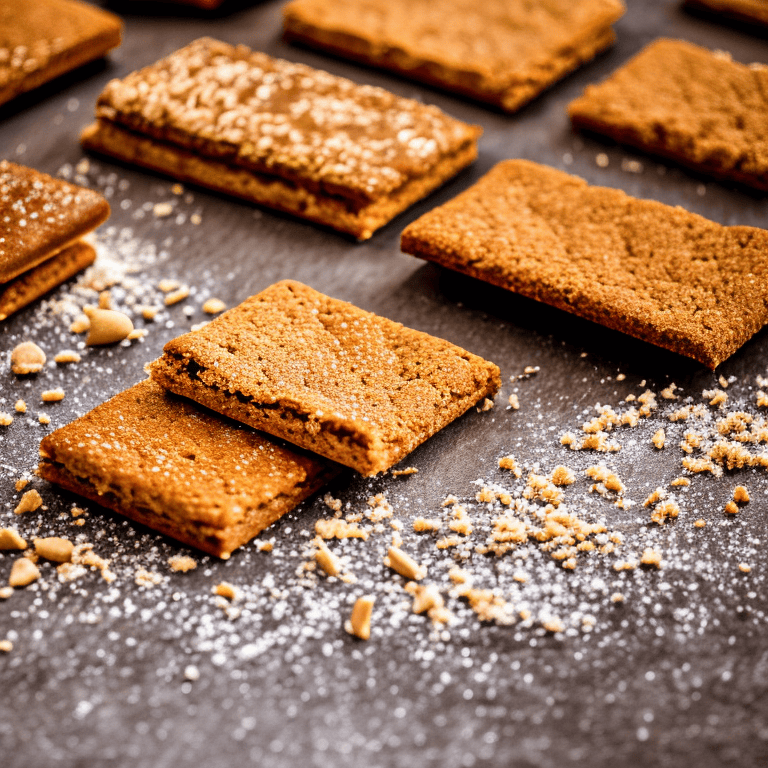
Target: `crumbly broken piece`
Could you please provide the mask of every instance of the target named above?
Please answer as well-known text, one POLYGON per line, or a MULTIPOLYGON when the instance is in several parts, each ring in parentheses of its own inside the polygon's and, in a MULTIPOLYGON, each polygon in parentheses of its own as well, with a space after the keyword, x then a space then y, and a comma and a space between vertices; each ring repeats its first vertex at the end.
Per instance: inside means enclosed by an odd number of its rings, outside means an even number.
POLYGON ((202 307, 203 312, 210 314, 217 314, 223 312, 226 308, 226 304, 220 299, 212 297, 205 301, 202 307))
POLYGON ((375 600, 374 595, 366 595, 358 598, 355 603, 351 612, 350 619, 345 622, 345 632, 367 641, 370 637, 370 625, 373 607, 375 600))
POLYGON ((18 504, 14 510, 15 514, 20 515, 28 512, 37 510, 42 506, 43 502, 39 492, 35 489, 31 489, 23 494, 18 504))
POLYGON ((26 557, 20 557, 13 563, 9 577, 9 586, 14 587, 23 587, 28 585, 39 578, 41 574, 35 563, 30 559, 26 557))
POLYGON ((6 412, 0 412, 0 426, 10 426, 13 422, 13 416, 6 412))
POLYGON ((323 539, 328 539, 335 538, 339 539, 352 538, 360 538, 367 541, 368 536, 368 532, 360 528, 356 522, 350 523, 345 520, 335 518, 331 519, 320 519, 315 522, 315 531, 317 535, 323 539))
POLYGON ((745 486, 739 485, 734 488, 733 495, 733 500, 738 503, 748 503, 750 500, 750 496, 748 491, 745 486))
POLYGON ((480 129, 449 117, 439 109, 317 70, 208 38, 201 38, 154 64, 108 84, 96 103, 97 122, 82 132, 84 146, 173 176, 300 216, 363 239, 475 160, 480 129))
POLYGON ((0 528, 0 550, 25 550, 27 547, 27 543, 15 529, 7 528, 0 528))
POLYGON ((660 450, 664 448, 666 439, 665 429, 661 428, 654 433, 651 441, 655 448, 660 450))
POLYGON ((640 561, 641 565, 658 568, 660 570, 662 566, 662 556, 661 552, 653 548, 646 548, 643 552, 640 561))
POLYGON ((151 381, 144 381, 121 393, 74 422, 46 436, 41 443, 39 474, 48 480, 198 549, 224 558, 315 491, 339 470, 319 459, 288 450, 248 428, 229 421, 167 393, 151 381))
POLYGON ((213 594, 231 601, 234 601, 238 599, 240 595, 240 590, 229 582, 223 581, 213 587, 213 594))
POLYGON ((167 306, 172 306, 188 298, 190 291, 189 286, 182 286, 177 289, 167 293, 164 298, 164 304, 167 306))
POLYGON ((14 646, 12 641, 7 639, 2 639, 4 640, 0 640, 0 652, 4 653, 8 653, 12 652, 14 646))
POLYGON ((185 555, 173 555, 168 560, 168 564, 173 572, 187 572, 197 568, 197 561, 192 557, 185 555))
POLYGON ((422 216, 403 230, 401 250, 570 312, 715 367, 731 355, 768 321, 768 285, 756 277, 768 268, 768 232, 754 227, 724 227, 680 208, 630 197, 620 190, 591 186, 580 178, 525 160, 507 160, 498 164, 476 184, 452 200, 422 216))
POLYGON ((274 285, 212 321, 202 330, 182 336, 166 344, 163 356, 148 367, 154 380, 169 390, 368 475, 385 471, 481 399, 496 392, 501 383, 498 367, 454 345, 331 298, 290 280, 274 285))
POLYGON ((397 477, 410 475, 415 474, 419 472, 418 468, 414 467, 403 468, 405 469, 392 470, 391 472, 392 476, 397 477))
POLYGON ((80 334, 89 330, 90 326, 90 319, 83 313, 79 313, 70 325, 70 331, 73 333, 80 334))
POLYGON ((51 419, 50 418, 47 414, 43 413, 39 413, 38 418, 39 423, 45 425, 50 424, 51 419))
POLYGON ((563 486, 573 484, 576 478, 575 473, 569 468, 563 465, 559 465, 552 470, 550 477, 552 484, 559 486, 563 486))
POLYGON ((518 464, 516 459, 511 455, 500 458, 497 465, 502 469, 505 469, 511 472, 515 478, 520 478, 522 475, 522 469, 518 464))
POLYGON ((521 0, 475 4, 454 0, 436 3, 432 0, 370 0, 362 5, 352 0, 295 0, 284 7, 285 38, 389 70, 498 107, 513 113, 548 87, 610 45, 616 37, 610 27, 625 11, 620 0, 590 0, 576 4, 564 0, 532 5, 521 0))
POLYGON ((66 538, 58 537, 34 538, 34 545, 35 553, 41 557, 48 560, 59 563, 65 563, 71 561, 74 549, 73 543, 66 538))
POLYGON ((317 537, 314 542, 316 549, 314 557, 316 562, 325 573, 329 576, 338 576, 341 571, 341 561, 327 546, 321 538, 317 537))
POLYGON ((44 390, 41 394, 41 400, 44 402, 59 402, 65 398, 65 392, 61 387, 50 390, 44 390))
POLYGON ((519 410, 520 406, 519 398, 517 394, 513 393, 508 396, 508 403, 510 407, 514 410, 519 410))
POLYGON ((36 344, 32 342, 22 342, 15 347, 11 352, 10 360, 12 372, 17 375, 25 375, 39 373, 44 367, 46 360, 46 356, 43 350, 36 344))
POLYGON ((61 365, 79 363, 81 360, 81 355, 77 352, 73 350, 63 350, 60 352, 53 358, 56 363, 61 365))
POLYGON ((392 569, 405 578, 415 581, 421 581, 427 574, 427 569, 423 566, 419 565, 412 557, 402 550, 397 547, 390 547, 386 556, 383 561, 386 566, 392 569))
POLYGON ((434 533, 439 532, 442 526, 442 521, 438 519, 428 519, 421 517, 414 519, 413 526, 414 531, 419 533, 426 532, 434 533))
POLYGON ((569 105, 569 114, 575 126, 604 134, 615 140, 674 160, 699 172, 768 190, 768 157, 763 148, 764 116, 768 107, 768 66, 748 66, 735 62, 731 58, 684 41, 661 38, 653 42, 601 84, 588 86, 583 95, 569 105))
POLYGON ((18 399, 14 405, 14 410, 21 414, 26 413, 27 407, 26 403, 23 399, 18 399))

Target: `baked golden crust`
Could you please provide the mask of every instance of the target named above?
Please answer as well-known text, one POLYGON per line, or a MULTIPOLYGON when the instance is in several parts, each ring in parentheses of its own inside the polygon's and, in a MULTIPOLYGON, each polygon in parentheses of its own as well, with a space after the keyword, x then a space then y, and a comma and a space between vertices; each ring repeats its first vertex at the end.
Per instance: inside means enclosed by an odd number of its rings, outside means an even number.
POLYGON ((685 210, 631 197, 619 190, 591 186, 579 178, 529 161, 512 160, 499 163, 473 187, 409 225, 402 234, 401 246, 404 251, 543 302, 697 360, 712 369, 731 355, 768 321, 768 285, 762 277, 768 269, 768 231, 751 227, 724 227, 685 210))
POLYGON ((96 251, 88 244, 81 241, 60 251, 53 257, 11 280, 0 284, 0 321, 44 295, 50 290, 64 282, 95 261, 96 251))
POLYGON ((439 109, 397 96, 382 89, 359 85, 328 73, 204 37, 160 61, 121 80, 111 80, 97 101, 97 125, 85 131, 82 142, 89 147, 171 173, 178 170, 197 182, 225 191, 234 182, 234 194, 247 197, 242 188, 251 186, 250 199, 304 216, 306 206, 320 216, 324 206, 332 212, 324 223, 362 237, 370 236, 370 225, 355 220, 349 226, 336 211, 364 220, 373 206, 379 209, 370 219, 378 221, 386 208, 389 218, 412 201, 414 189, 425 194, 474 158, 481 129, 450 118, 439 109), (390 200, 400 200, 393 214, 390 200))
POLYGON ((323 295, 297 282, 283 280, 219 317, 201 330, 182 336, 166 344, 163 356, 149 366, 152 378, 170 390, 368 475, 384 471, 483 398, 493 396, 500 385, 498 367, 447 342, 323 295))
POLYGON ((512 113, 559 79, 610 45, 616 39, 610 25, 622 16, 625 6, 618 0, 556 0, 545 3, 531 3, 524 0, 488 0, 479 4, 470 0, 348 0, 293 0, 284 9, 285 38, 389 70, 492 104, 512 113))
POLYGON ((39 473, 44 478, 163 533, 223 559, 321 487, 340 470, 329 462, 287 449, 267 437, 165 392, 156 383, 146 380, 121 393, 80 418, 45 437, 41 443, 39 473))
POLYGON ((727 53, 715 52, 680 40, 658 39, 602 83, 588 86, 582 96, 570 103, 568 112, 575 127, 602 133, 616 140, 668 158, 717 178, 732 180, 768 191, 768 67, 761 65, 746 66, 733 61, 727 53))
POLYGON ((0 3, 0 104, 101 56, 120 44, 122 24, 119 18, 92 5, 74 0, 22 0, 0 3))
POLYGON ((709 11, 730 18, 745 22, 757 22, 763 25, 768 25, 768 6, 764 0, 685 0, 685 6, 694 9, 709 11))
POLYGON ((106 220, 111 212, 108 203, 101 195, 91 190, 52 177, 38 171, 3 160, 0 164, 0 283, 7 282, 50 258, 63 249, 69 247, 106 220))

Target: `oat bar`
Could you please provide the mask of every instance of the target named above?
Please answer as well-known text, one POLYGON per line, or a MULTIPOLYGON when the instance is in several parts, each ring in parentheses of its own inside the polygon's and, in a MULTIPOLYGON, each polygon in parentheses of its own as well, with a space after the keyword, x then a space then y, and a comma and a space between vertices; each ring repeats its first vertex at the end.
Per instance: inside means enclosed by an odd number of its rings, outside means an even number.
POLYGON ((150 67, 109 83, 97 101, 97 122, 82 133, 84 146, 173 176, 305 218, 363 239, 474 160, 481 129, 453 119, 437 109, 370 86, 362 86, 331 74, 203 37, 150 67))
POLYGON ((592 186, 579 178, 529 161, 513 160, 501 162, 477 183, 448 203, 423 216, 403 230, 401 246, 404 251, 575 314, 700 361, 712 369, 731 355, 768 321, 768 284, 763 277, 768 269, 768 231, 751 227, 725 227, 679 208, 631 197, 619 190, 592 186))
POLYGON ((91 246, 82 242, 82 238, 108 218, 110 210, 107 201, 96 192, 52 177, 38 171, 6 161, 0 161, 0 321, 94 261, 95 253, 91 246))
POLYGON ((621 0, 551 0, 546 3, 532 3, 527 0, 487 0, 481 3, 466 0, 318 0, 293 0, 284 9, 285 38, 392 71, 496 106, 513 113, 559 79, 609 46, 616 39, 611 25, 625 13, 621 0))
POLYGON ((291 450, 246 426, 232 422, 173 395, 148 380, 120 393, 80 418, 45 437, 41 443, 39 473, 45 479, 186 544, 223 559, 321 487, 340 469, 321 459, 291 450))
POLYGON ((99 57, 120 44, 122 24, 118 17, 86 3, 75 0, 4 0, 0 5, 0 105, 19 95, 99 57))
POLYGON ((768 3, 764 0, 685 0, 685 6, 692 9, 711 12, 721 16, 743 22, 750 23, 756 22, 762 25, 768 25, 768 3))
POLYGON ((295 281, 283 281, 270 287, 195 332, 184 335, 166 344, 163 356, 149 366, 152 378, 164 387, 231 417, 369 475, 384 471, 475 404, 496 392, 501 383, 497 366, 444 341, 324 295, 295 281))
POLYGON ((716 52, 679 40, 658 39, 601 84, 588 86, 583 95, 569 105, 569 113, 574 126, 604 134, 618 141, 669 158, 705 174, 768 190, 768 67, 761 65, 746 66, 732 61, 728 54, 716 52))

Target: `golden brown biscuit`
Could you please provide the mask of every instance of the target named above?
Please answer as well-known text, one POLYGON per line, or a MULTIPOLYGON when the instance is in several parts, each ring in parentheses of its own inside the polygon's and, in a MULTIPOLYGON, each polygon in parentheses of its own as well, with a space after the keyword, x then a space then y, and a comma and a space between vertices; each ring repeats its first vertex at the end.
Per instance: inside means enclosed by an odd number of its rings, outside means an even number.
POLYGON ((225 419, 165 391, 151 381, 144 381, 121 393, 80 418, 45 437, 41 443, 39 473, 44 478, 175 539, 223 559, 305 499, 339 471, 338 467, 318 458, 290 450, 250 428, 225 419))
POLYGON ((328 297, 297 282, 283 280, 220 316, 201 330, 181 336, 165 345, 164 355, 150 366, 152 378, 167 389, 191 398, 219 412, 353 468, 367 476, 384 471, 483 398, 493 396, 500 386, 498 367, 450 343, 328 297))
POLYGON ((0 4, 0 104, 7 102, 17 95, 35 88, 62 74, 103 56, 111 49, 120 44, 122 24, 119 18, 90 4, 73 0, 6 0, 0 4))
POLYGON ((713 177, 732 180, 768 191, 768 65, 745 66, 731 60, 730 56, 678 40, 658 39, 602 83, 586 87, 583 95, 569 104, 569 113, 574 126, 604 134, 616 140, 671 159, 713 177))
POLYGON ((685 0, 685 6, 694 9, 712 12, 725 17, 749 23, 756 22, 762 25, 768 25, 768 4, 763 0, 685 0))
POLYGON ((72 277, 95 261, 96 253, 93 247, 84 242, 79 242, 59 252, 49 259, 5 283, 0 283, 0 322, 12 314, 72 277))
POLYGON ((475 158, 480 128, 456 121, 437 109, 370 86, 362 86, 330 74, 204 37, 149 67, 109 83, 97 102, 97 123, 84 130, 83 146, 189 181, 266 205, 365 239, 393 217, 451 177, 475 158))
POLYGON ((401 246, 404 251, 543 302, 697 360, 713 369, 731 355, 768 321, 768 284, 762 277, 768 269, 768 231, 751 227, 725 227, 679 208, 630 197, 619 190, 591 186, 579 178, 529 161, 511 160, 500 163, 470 189, 409 225, 402 234, 401 246))
POLYGON ((526 0, 487 0, 481 3, 464 0, 293 0, 284 9, 285 38, 389 70, 498 106, 512 113, 565 75, 609 46, 616 38, 610 26, 624 14, 624 6, 620 0, 551 0, 545 3, 533 3, 526 0))

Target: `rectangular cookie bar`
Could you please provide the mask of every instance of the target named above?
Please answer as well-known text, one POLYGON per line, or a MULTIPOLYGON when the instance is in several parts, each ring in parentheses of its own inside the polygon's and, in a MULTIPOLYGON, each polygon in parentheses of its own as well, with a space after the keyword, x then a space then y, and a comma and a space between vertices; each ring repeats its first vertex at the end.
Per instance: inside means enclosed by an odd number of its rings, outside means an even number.
POLYGON ((768 231, 751 227, 725 227, 677 207, 631 197, 620 190, 591 186, 579 178, 527 160, 502 161, 472 187, 446 204, 422 216, 403 231, 401 242, 403 251, 532 298, 692 358, 714 369, 768 322, 768 283, 763 277, 768 269, 768 231))
POLYGON ((107 202, 99 193, 7 161, 0 161, 0 321, 95 261, 95 252, 91 246, 81 242, 82 238, 107 219, 111 210, 107 202))
POLYGON ((223 559, 312 494, 340 470, 322 459, 293 451, 247 427, 225 419, 164 391, 148 379, 122 392, 75 421, 46 436, 40 445, 39 475, 45 479, 186 544, 223 559))
POLYGON ((492 397, 501 384, 498 367, 454 345, 324 295, 295 281, 283 281, 264 290, 198 330, 166 343, 163 356, 149 366, 152 378, 164 387, 231 417, 369 475, 384 471, 483 398, 492 397))
POLYGON ((768 190, 768 150, 765 139, 768 128, 768 67, 761 65, 746 66, 732 61, 728 54, 716 52, 679 40, 660 39, 653 42, 603 83, 588 86, 582 96, 570 103, 568 110, 574 126, 603 134, 620 142, 663 156, 708 175, 768 190))
POLYGON ((685 6, 691 9, 709 12, 729 18, 748 23, 756 22, 762 25, 768 25, 768 3, 764 0, 685 0, 685 6))
POLYGON ((293 0, 284 9, 285 38, 404 75, 496 106, 513 113, 545 89, 613 43, 615 36, 611 26, 625 11, 621 0, 551 0, 545 3, 533 3, 528 0, 487 0, 481 3, 458 0, 293 0))
POLYGON ((0 104, 7 102, 19 94, 33 89, 84 64, 101 57, 120 44, 122 24, 117 16, 78 0, 6 0, 0 4, 0 104))
POLYGON ((480 128, 453 119, 439 109, 397 96, 383 89, 360 85, 328 73, 204 37, 151 66, 108 84, 96 103, 97 122, 86 129, 81 138, 85 147, 167 174, 182 181, 193 182, 313 221, 363 239, 447 180, 475 159, 480 128))

